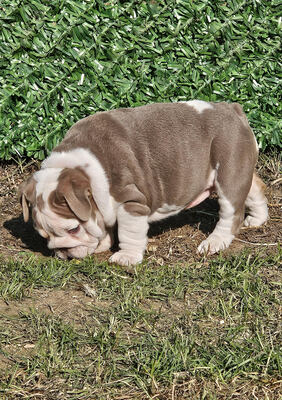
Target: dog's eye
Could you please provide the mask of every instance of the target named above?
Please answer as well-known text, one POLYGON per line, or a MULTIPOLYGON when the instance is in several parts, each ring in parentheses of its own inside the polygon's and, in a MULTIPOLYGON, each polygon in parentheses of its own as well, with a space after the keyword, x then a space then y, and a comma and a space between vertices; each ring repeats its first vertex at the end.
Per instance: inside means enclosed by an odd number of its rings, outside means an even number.
POLYGON ((80 229, 80 228, 79 224, 78 226, 74 228, 67 231, 70 235, 73 235, 78 233, 80 229))

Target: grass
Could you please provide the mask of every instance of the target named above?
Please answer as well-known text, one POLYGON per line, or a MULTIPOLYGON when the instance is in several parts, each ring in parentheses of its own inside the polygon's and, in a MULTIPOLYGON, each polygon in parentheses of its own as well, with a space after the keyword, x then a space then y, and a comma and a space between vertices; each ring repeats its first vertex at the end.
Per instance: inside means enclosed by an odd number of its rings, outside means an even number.
POLYGON ((226 258, 219 256, 210 260, 171 266, 162 266, 152 263, 144 263, 128 273, 120 267, 98 262, 90 258, 84 260, 67 262, 30 256, 18 261, 1 261, 0 289, 3 300, 1 304, 1 342, 0 363, 6 366, 1 368, 0 392, 4 399, 23 398, 70 399, 215 399, 230 398, 237 393, 241 399, 277 399, 279 395, 281 368, 279 318, 280 296, 279 265, 281 261, 281 250, 268 254, 246 252, 226 258))
POLYGON ((2 0, 0 11, 1 68, 0 83, 0 159, 20 159, 27 157, 43 159, 62 138, 70 126, 81 118, 98 111, 165 101, 178 101, 197 98, 204 100, 238 102, 242 104, 256 135, 261 148, 281 146, 280 124, 277 118, 280 108, 281 64, 279 60, 281 20, 278 0, 187 1, 183 0, 140 1, 64 0, 2 0))

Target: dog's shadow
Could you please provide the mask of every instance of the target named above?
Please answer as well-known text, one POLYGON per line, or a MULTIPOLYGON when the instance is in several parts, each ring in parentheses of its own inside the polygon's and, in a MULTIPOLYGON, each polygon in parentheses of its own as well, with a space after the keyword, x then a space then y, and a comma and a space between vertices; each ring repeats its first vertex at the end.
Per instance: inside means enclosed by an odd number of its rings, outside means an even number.
POLYGON ((159 235, 168 231, 177 229, 182 227, 186 225, 196 227, 205 234, 211 233, 213 230, 218 220, 218 203, 217 199, 213 198, 209 198, 197 206, 190 209, 184 210, 178 214, 163 220, 154 222, 150 224, 148 235, 149 238, 159 235))
MULTIPOLYGON (((217 200, 213 198, 209 198, 199 205, 191 209, 183 211, 176 215, 160 221, 155 222, 150 224, 148 235, 151 238, 162 234, 168 231, 172 231, 187 225, 197 227, 202 232, 206 234, 212 232, 218 219, 218 204, 217 200)), ((54 253, 47 248, 47 240, 41 237, 34 229, 31 219, 26 224, 23 220, 22 214, 20 215, 4 222, 3 227, 9 231, 11 235, 18 239, 20 239, 23 244, 23 248, 27 249, 34 252, 40 253, 44 256, 50 256, 54 253)), ((113 249, 118 250, 118 243, 115 243, 113 249)), ((115 242, 117 239, 117 235, 115 235, 115 242)))
POLYGON ((23 249, 27 249, 34 252, 40 253, 44 256, 50 256, 53 254, 51 250, 48 249, 47 244, 47 240, 40 236, 37 231, 33 227, 31 219, 26 223, 24 222, 22 214, 18 217, 15 217, 9 220, 5 221, 3 225, 5 229, 7 229, 14 238, 20 239, 23 244, 23 249))

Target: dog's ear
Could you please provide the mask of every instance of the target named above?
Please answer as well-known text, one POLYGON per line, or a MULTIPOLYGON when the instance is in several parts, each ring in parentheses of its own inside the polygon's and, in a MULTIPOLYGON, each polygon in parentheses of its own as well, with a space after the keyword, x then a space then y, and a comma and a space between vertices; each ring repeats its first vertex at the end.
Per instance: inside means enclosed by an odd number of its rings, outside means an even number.
POLYGON ((55 209, 58 208, 59 203, 61 203, 60 207, 62 212, 62 201, 59 200, 64 199, 70 209, 77 217, 79 219, 85 222, 89 220, 92 212, 91 199, 92 196, 89 178, 82 169, 78 168, 65 168, 62 172, 59 177, 58 185, 55 192, 55 196, 52 197, 51 204, 55 209))
POLYGON ((36 197, 36 193, 35 188, 36 182, 32 175, 24 182, 20 185, 18 195, 19 193, 19 200, 20 200, 23 212, 24 221, 28 223, 29 217, 29 204, 34 205, 35 203, 36 197))

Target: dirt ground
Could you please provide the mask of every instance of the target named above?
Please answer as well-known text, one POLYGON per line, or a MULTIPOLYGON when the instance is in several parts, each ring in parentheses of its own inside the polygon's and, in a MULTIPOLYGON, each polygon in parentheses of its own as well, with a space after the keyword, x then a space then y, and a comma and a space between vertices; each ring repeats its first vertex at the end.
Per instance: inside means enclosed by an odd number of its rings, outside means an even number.
MULTIPOLYGON (((217 220, 218 207, 216 197, 207 200, 195 208, 183 212, 163 222, 152 224, 149 233, 149 240, 145 257, 148 262, 154 262, 158 264, 186 262, 196 257, 196 249, 198 245, 213 229, 217 220)), ((46 241, 37 234, 33 228, 32 222, 24 223, 18 196, 18 187, 30 174, 39 169, 40 165, 38 161, 31 161, 27 164, 21 165, 14 163, 0 163, 0 255, 7 257, 20 257, 23 252, 32 252, 47 257, 52 256, 46 245, 46 241)), ((236 253, 244 248, 263 249, 267 252, 276 250, 278 243, 281 243, 282 219, 281 220, 282 193, 281 188, 282 182, 279 156, 274 154, 274 156, 261 156, 258 166, 258 173, 267 185, 267 196, 269 203, 270 218, 266 225, 258 228, 243 228, 226 253, 236 253)), ((96 256, 102 261, 109 257, 110 252, 106 252, 96 256)))

